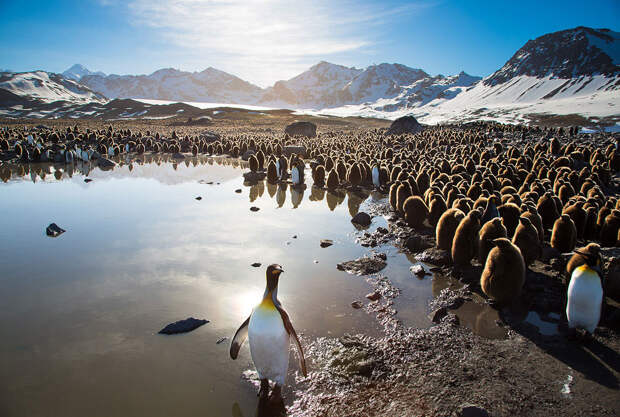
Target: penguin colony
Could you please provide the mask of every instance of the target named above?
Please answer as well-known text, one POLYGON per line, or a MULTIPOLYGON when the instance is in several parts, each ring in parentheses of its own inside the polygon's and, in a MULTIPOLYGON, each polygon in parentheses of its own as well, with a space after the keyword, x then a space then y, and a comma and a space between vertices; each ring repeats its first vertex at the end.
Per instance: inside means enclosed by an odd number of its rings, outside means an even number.
POLYGON ((419 133, 387 136, 381 130, 321 131, 316 138, 294 137, 266 132, 238 133, 232 130, 223 132, 217 139, 172 132, 166 135, 145 130, 115 129, 111 126, 98 129, 81 129, 76 126, 59 129, 11 127, 0 130, 0 173, 5 181, 11 177, 11 164, 44 161, 71 164, 75 161, 94 161, 104 156, 115 158, 125 154, 183 153, 197 155, 225 155, 248 160, 251 172, 264 172, 268 183, 279 183, 290 179, 293 186, 303 186, 306 177, 304 170, 308 164, 315 189, 332 191, 338 189, 374 188, 388 194, 390 207, 413 229, 435 228, 436 246, 449 252, 456 267, 465 267, 475 259, 484 266, 480 284, 487 296, 505 304, 519 294, 524 281, 526 267, 540 258, 543 247, 548 245, 562 253, 573 251, 577 245, 598 244, 603 247, 620 245, 620 201, 613 179, 620 169, 620 154, 617 136, 578 134, 576 128, 555 129, 483 122, 430 128, 419 133), (287 146, 302 147, 302 152, 287 152, 287 146), (510 269, 498 267, 505 264, 518 265, 510 269))

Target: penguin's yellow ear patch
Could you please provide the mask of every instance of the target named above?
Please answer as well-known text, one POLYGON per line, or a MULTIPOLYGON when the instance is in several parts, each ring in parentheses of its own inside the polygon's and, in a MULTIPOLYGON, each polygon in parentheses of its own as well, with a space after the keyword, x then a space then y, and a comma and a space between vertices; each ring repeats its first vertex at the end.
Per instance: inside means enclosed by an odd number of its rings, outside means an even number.
POLYGON ((273 276, 274 275, 276 275, 279 271, 275 269, 272 271, 273 276))

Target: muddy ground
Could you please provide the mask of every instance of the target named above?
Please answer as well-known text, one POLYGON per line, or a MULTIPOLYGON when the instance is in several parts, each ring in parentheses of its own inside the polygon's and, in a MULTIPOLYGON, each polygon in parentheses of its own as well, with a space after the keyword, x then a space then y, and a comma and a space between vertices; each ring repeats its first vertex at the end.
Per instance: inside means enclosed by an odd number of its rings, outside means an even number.
POLYGON ((298 378, 294 401, 287 411, 288 415, 303 416, 572 416, 614 416, 620 414, 620 345, 617 304, 609 299, 600 324, 591 340, 572 340, 567 332, 564 312, 567 278, 563 273, 566 258, 546 247, 544 259, 535 263, 528 272, 525 288, 521 298, 514 306, 497 312, 499 319, 493 325, 505 330, 505 338, 494 339, 477 335, 461 324, 455 312, 463 303, 484 302, 478 282, 482 266, 475 264, 464 270, 455 270, 446 260, 446 255, 435 249, 423 250, 434 242, 432 228, 416 234, 393 215, 385 204, 372 207, 373 215, 384 215, 388 220, 389 230, 378 230, 373 234, 360 234, 360 244, 371 247, 386 242, 416 254, 418 259, 435 261, 437 273, 464 283, 462 288, 447 288, 429 304, 429 313, 437 324, 428 329, 408 328, 398 321, 392 300, 400 293, 381 272, 366 277, 383 297, 375 301, 364 300, 364 306, 370 317, 383 325, 384 336, 376 338, 360 335, 306 341, 310 373, 308 378, 298 378), (557 322, 559 331, 542 335, 538 328, 523 320, 528 311, 536 311, 543 319, 557 322))

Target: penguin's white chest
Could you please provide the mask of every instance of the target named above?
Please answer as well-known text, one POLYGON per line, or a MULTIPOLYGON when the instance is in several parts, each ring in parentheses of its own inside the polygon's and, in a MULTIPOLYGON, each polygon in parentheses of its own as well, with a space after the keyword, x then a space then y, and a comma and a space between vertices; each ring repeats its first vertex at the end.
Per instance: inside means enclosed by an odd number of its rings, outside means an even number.
POLYGON ((301 175, 298 166, 297 168, 296 166, 292 168, 291 173, 291 179, 293 184, 300 184, 301 179, 301 175))
POLYGON ((381 186, 380 181, 379 169, 376 165, 372 170, 372 177, 373 185, 377 187, 381 186))
POLYGON ((285 381, 289 362, 289 335, 286 330, 279 312, 275 307, 270 306, 266 307, 261 304, 255 308, 251 316, 248 329, 248 338, 251 356, 260 379, 268 379, 274 381, 278 384, 283 385, 285 381))
POLYGON ((593 333, 600 319, 603 292, 599 276, 595 271, 586 267, 582 266, 575 269, 572 275, 568 290, 568 299, 566 311, 569 327, 584 329, 591 333, 593 333))

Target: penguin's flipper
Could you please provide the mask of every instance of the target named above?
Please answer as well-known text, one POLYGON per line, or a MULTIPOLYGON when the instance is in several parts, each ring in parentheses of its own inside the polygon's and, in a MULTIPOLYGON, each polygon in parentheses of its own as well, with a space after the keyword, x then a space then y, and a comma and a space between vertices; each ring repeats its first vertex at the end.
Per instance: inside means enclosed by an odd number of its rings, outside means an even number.
POLYGON ((248 334, 248 328, 250 317, 248 317, 242 324, 236 332, 231 343, 230 348, 230 356, 234 361, 237 357, 240 349, 242 345, 247 338, 248 334))
POLYGON ((298 337, 287 313, 283 308, 276 304, 276 307, 280 313, 282 319, 286 330, 289 335, 293 337, 297 351, 301 370, 304 377, 307 377, 307 371, 305 359, 302 347, 298 337))

